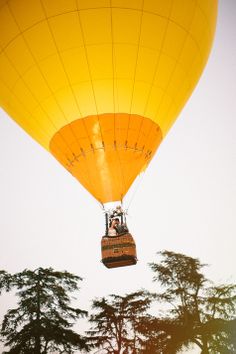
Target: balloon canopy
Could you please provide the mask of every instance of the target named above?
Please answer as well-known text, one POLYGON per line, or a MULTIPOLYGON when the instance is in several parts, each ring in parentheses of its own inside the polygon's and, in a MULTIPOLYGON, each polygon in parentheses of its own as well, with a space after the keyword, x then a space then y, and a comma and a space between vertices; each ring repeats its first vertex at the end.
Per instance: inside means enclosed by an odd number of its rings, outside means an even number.
POLYGON ((135 178, 149 163, 155 152, 192 92, 206 63, 214 36, 217 11, 217 0, 0 0, 0 105, 15 121, 37 141, 54 155, 57 160, 101 203, 122 200, 135 178))

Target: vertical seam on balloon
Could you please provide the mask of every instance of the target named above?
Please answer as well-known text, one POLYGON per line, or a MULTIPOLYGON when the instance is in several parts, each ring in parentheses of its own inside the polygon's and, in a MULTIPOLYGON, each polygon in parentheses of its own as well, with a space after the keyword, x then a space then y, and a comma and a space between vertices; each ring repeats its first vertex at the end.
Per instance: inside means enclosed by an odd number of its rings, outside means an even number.
MULTIPOLYGON (((32 57, 36 65, 36 66, 41 74, 49 90, 52 94, 52 96, 54 99, 59 109, 62 113, 65 118, 66 122, 67 121, 66 117, 62 109, 56 99, 53 92, 50 87, 41 70, 39 65, 30 48, 24 36, 24 32, 21 31, 19 26, 9 4, 8 3, 9 10, 20 32, 21 32, 22 38, 24 41, 26 46, 31 54, 32 57)), ((73 154, 73 151, 72 151, 70 146, 61 134, 57 127, 43 107, 40 102, 37 98, 33 93, 29 86, 28 86, 22 76, 22 80, 29 91, 34 98, 39 104, 39 105, 44 113, 45 113, 51 123, 59 133, 62 138, 62 139, 68 147, 72 154, 73 154)), ((50 149, 50 142, 49 140, 48 148, 50 149)), ((64 155, 67 160, 69 158, 64 154, 62 155, 64 155)), ((16 70, 15 68, 16 72, 19 72, 16 70)), ((73 135, 73 130, 72 133, 73 135)))
POLYGON ((139 55, 140 47, 141 35, 142 29, 142 25, 144 9, 144 0, 142 0, 142 6, 140 12, 141 10, 140 26, 139 30, 138 45, 137 55, 136 57, 135 68, 133 82, 132 92, 131 97, 130 106, 129 115, 127 131, 126 136, 126 143, 128 139, 128 135, 130 123, 131 111, 132 111, 133 99, 134 94, 135 82, 137 70, 137 66, 139 55))
POLYGON ((78 1, 80 0, 76 0, 77 11, 79 23, 81 31, 83 43, 84 51, 85 51, 85 55, 87 63, 90 80, 91 85, 92 89, 95 106, 96 110, 96 114, 99 125, 101 137, 103 142, 103 137, 100 123, 98 115, 98 111, 96 99, 93 82, 91 72, 90 64, 89 64, 87 48, 85 42, 85 38, 83 29, 81 20, 79 7, 78 5, 78 1))
MULTIPOLYGON (((188 69, 189 70, 185 72, 185 77, 182 83, 181 88, 184 85, 187 80, 188 80, 189 89, 188 94, 188 98, 191 95, 194 88, 192 84, 191 83, 189 73, 190 72, 192 67, 193 67, 195 61, 193 60, 191 64, 188 69)), ((167 122, 169 123, 164 126, 166 127, 168 126, 170 121, 169 119, 167 120, 170 111, 173 105, 178 109, 178 105, 176 99, 176 97, 169 96, 171 100, 169 107, 166 113, 166 124, 167 122)), ((203 67, 201 67, 201 72, 203 69, 203 67)), ((176 62, 179 63, 179 61, 176 62)), ((181 108, 180 110, 182 110, 181 108)))
POLYGON ((142 28, 143 15, 144 11, 144 0, 142 0, 141 18, 140 21, 139 35, 138 42, 138 47, 136 59, 135 66, 134 76, 133 83, 131 98, 129 114, 128 129, 127 127, 126 142, 128 138, 128 133, 130 122, 131 110, 132 112, 133 98, 134 94, 135 82, 137 70, 138 56, 139 58, 140 44, 142 28))
MULTIPOLYGON (((34 114, 30 111, 29 110, 21 100, 16 95, 11 89, 4 81, 3 83, 11 93, 14 98, 18 101, 23 108, 29 115, 29 116, 34 117, 35 120, 38 121, 34 116, 34 114)), ((48 134, 43 128, 40 128, 44 136, 45 133, 45 138, 48 140, 50 140, 50 136, 48 134)), ((15 68, 7 56, 5 52, 3 54, 5 55, 7 59, 10 63, 14 69, 16 69, 15 68)), ((32 126, 31 122, 32 121, 28 120, 27 121, 31 127, 32 126)), ((10 106, 9 99, 7 102, 7 106, 10 106)), ((19 125, 21 125, 20 122, 19 125)))
MULTIPOLYGON (((123 184, 123 188, 124 188, 123 190, 126 190, 126 182, 123 170, 123 165, 122 167, 119 151, 119 146, 115 146, 114 148, 116 152, 120 166, 120 171, 121 181, 123 184)), ((124 194, 122 192, 122 188, 121 187, 120 200, 122 201, 124 194)), ((118 117, 115 117, 115 121, 117 118, 118 117)))
MULTIPOLYGON (((173 105, 178 109, 178 105, 176 101, 176 98, 169 95, 168 96, 170 97, 171 101, 169 105, 169 107, 166 113, 166 123, 168 122, 168 124, 166 124, 165 123, 165 128, 169 125, 169 119, 167 120, 168 116, 169 118, 169 113, 173 105)), ((193 88, 191 84, 190 85, 189 75, 189 71, 191 71, 191 69, 194 63, 194 59, 193 61, 189 67, 189 69, 187 73, 186 74, 181 86, 179 87, 181 87, 186 83, 184 82, 188 81, 189 90, 188 92, 188 96, 190 96, 193 90, 193 88)))
MULTIPOLYGON (((209 49, 212 47, 216 24, 217 19, 218 3, 216 0, 216 12, 214 29, 212 32, 212 27, 211 27, 208 19, 205 12, 204 11, 200 5, 199 0, 196 0, 198 7, 200 11, 205 19, 207 25, 204 33, 206 33, 206 31, 210 39, 210 41, 208 41, 209 47, 209 49)), ((202 67, 203 69, 208 59, 210 53, 210 49, 209 51, 208 49, 207 55, 203 56, 200 50, 198 43, 196 41, 196 45, 199 51, 201 57, 202 63, 202 67), (205 60, 204 58, 205 56, 205 60)), ((188 34, 191 36, 191 33, 188 34)))
MULTIPOLYGON (((96 110, 96 114, 99 127, 100 131, 101 139, 103 142, 103 135, 102 133, 100 121, 98 116, 98 112, 96 98, 93 83, 92 78, 91 71, 89 63, 87 49, 86 47, 84 33, 81 20, 79 7, 78 2, 78 0, 76 0, 76 4, 78 19, 81 31, 83 43, 84 51, 85 51, 85 55, 87 63, 88 70, 90 79, 90 81, 92 89, 95 106, 96 110)), ((87 131, 87 128, 86 129, 87 131)))
MULTIPOLYGON (((38 105, 42 110, 42 111, 45 115, 52 126, 61 137, 65 144, 71 152, 72 153, 73 153, 69 145, 61 133, 50 118, 47 112, 40 103, 37 98, 26 83, 23 78, 18 72, 18 71, 15 66, 11 61, 7 54, 3 52, 7 59, 14 69, 18 74, 20 79, 21 79, 25 86, 29 91, 34 99, 39 103, 38 105)), ((40 128, 40 134, 45 134, 46 139, 48 140, 48 145, 47 147, 50 151, 50 144, 52 137, 48 135, 44 128, 41 127, 41 122, 34 115, 34 113, 29 110, 28 109, 23 102, 19 99, 11 88, 4 82, 4 83, 11 93, 15 98, 22 106, 28 113, 30 117, 33 117, 34 121, 37 123, 40 128)), ((60 146, 56 144, 57 148, 66 159, 68 159, 68 158, 64 153, 60 147, 60 146)), ((32 127, 31 121, 27 118, 27 124, 28 124, 32 127)), ((19 125, 21 126, 20 122, 19 125)), ((38 140, 37 138, 34 139, 38 140)))
MULTIPOLYGON (((155 127, 157 123, 154 123, 152 120, 151 122, 151 126, 149 130, 147 136, 146 134, 146 138, 144 142, 142 154, 142 156, 144 152, 144 148, 148 140, 148 136, 149 137, 151 132, 154 127, 154 125, 155 127)), ((147 117, 146 119, 148 119, 147 117)), ((138 143, 138 140, 137 141, 138 143)))
MULTIPOLYGON (((68 85, 70 88, 72 95, 73 96, 77 107, 80 115, 81 117, 81 111, 79 106, 78 101, 72 88, 68 75, 67 71, 65 69, 64 63, 63 61, 57 45, 55 38, 50 25, 49 22, 49 20, 46 13, 45 8, 43 4, 42 0, 40 0, 41 6, 43 10, 47 24, 49 31, 53 40, 54 46, 55 44, 56 51, 60 61, 61 65, 66 77, 68 85)), ((67 118, 66 120, 69 126, 73 136, 74 136, 77 143, 79 147, 80 150, 81 146, 80 144, 79 144, 77 136, 73 130, 72 126, 71 126, 70 122, 67 121, 67 118)), ((66 118, 66 116, 64 113, 64 117, 66 118)))
MULTIPOLYGON (((112 5, 111 0, 110 1, 110 7, 111 27, 111 31, 112 51, 112 58, 113 78, 113 107, 114 131, 114 143, 115 145, 116 137, 116 126, 117 116, 115 113, 115 73, 114 54, 114 39, 113 26, 112 5)), ((120 192, 120 198, 122 201, 123 195, 122 191, 123 192, 124 191, 126 187, 125 178, 122 167, 120 157, 118 150, 116 146, 114 146, 114 148, 116 151, 120 167, 120 171, 119 169, 121 181, 120 192), (122 185, 123 183, 123 187, 122 185)))
POLYGON ((49 22, 49 18, 47 16, 45 8, 43 4, 42 0, 40 0, 41 5, 44 13, 48 28, 54 43, 56 50, 58 56, 64 72, 69 86, 73 97, 74 97, 75 102, 79 112, 80 116, 82 116, 78 101, 75 95, 75 93, 73 89, 67 72, 62 58, 59 50, 57 44, 55 37, 52 30, 51 26, 49 22))
MULTIPOLYGON (((20 79, 21 79, 25 86, 28 90, 32 96, 38 104, 39 107, 41 108, 48 120, 54 128, 56 130, 58 130, 54 123, 50 118, 50 117, 43 107, 40 102, 34 94, 28 85, 25 81, 23 77, 23 76, 20 75, 17 69, 10 59, 5 51, 1 54, 4 54, 7 59, 18 75, 20 79)), ((39 125, 41 125, 38 119, 34 117, 34 114, 26 108, 24 104, 19 99, 15 94, 13 90, 5 84, 9 90, 16 98, 20 103, 33 118, 37 121, 39 125)), ((42 127, 40 127, 41 131, 42 132, 47 135, 48 135, 42 127)), ((69 150, 71 150, 69 146, 65 140, 66 145, 68 146, 69 150)), ((50 138, 48 138, 49 143, 50 142, 50 138)), ((48 146, 49 148, 49 145, 48 146)))
MULTIPOLYGON (((45 77, 42 72, 38 63, 29 46, 24 36, 24 32, 21 32, 22 39, 23 39, 25 44, 31 55, 36 65, 36 66, 40 72, 49 90, 52 94, 52 97, 54 97, 55 101, 57 104, 59 109, 63 115, 64 117, 65 115, 62 109, 55 98, 53 93, 45 77)), ((14 67, 12 63, 11 64, 15 69, 18 74, 21 78, 27 88, 30 92, 34 98, 39 104, 39 105, 46 115, 51 122, 52 125, 58 130, 58 129, 55 124, 48 115, 44 108, 43 107, 40 102, 34 94, 28 85, 25 81, 23 77, 19 74, 17 69, 14 67)), ((9 9, 14 20, 19 30, 21 31, 14 15, 10 7, 8 3, 8 5, 9 9)), ((7 57, 6 53, 5 54, 7 57)), ((9 59, 8 60, 11 62, 9 59)))
MULTIPOLYGON (((64 72, 73 97, 74 97, 75 103, 78 109, 80 116, 82 116, 78 101, 76 97, 75 93, 70 82, 67 71, 66 72, 65 66, 63 61, 59 50, 54 36, 53 32, 49 23, 49 19, 47 16, 47 14, 43 3, 42 0, 40 0, 41 6, 44 13, 45 18, 47 23, 48 28, 54 43, 56 50, 58 56, 62 67, 64 72)), ((82 146, 81 146, 78 138, 77 135, 73 129, 73 128, 70 122, 67 122, 70 124, 68 124, 71 131, 80 150, 81 150, 82 146)), ((90 139, 89 134, 88 136, 87 128, 85 127, 87 135, 91 145, 92 145, 90 139)), ((89 178, 89 172, 88 167, 87 167, 88 173, 87 172, 89 178)), ((90 177, 89 179, 91 186, 92 184, 90 177)), ((86 167, 87 165, 87 163, 86 162, 86 167)), ((84 125, 84 120, 83 123, 84 125)))
MULTIPOLYGON (((140 180, 139 184, 133 194, 129 203, 128 208, 128 210, 130 206, 133 201, 138 189, 139 189, 140 186, 143 180, 146 173, 146 167, 142 174, 142 176, 140 180)), ((152 121, 151 122, 151 126, 148 133, 146 138, 145 141, 144 146, 145 146, 152 131, 155 126, 156 128, 157 123, 156 123, 152 121)), ((158 126, 161 132, 160 137, 161 138, 158 144, 156 149, 158 149, 159 146, 162 141, 162 133, 160 128, 158 124, 158 126)), ((149 164, 151 161, 148 162, 148 163, 149 164)), ((142 153, 143 155, 143 152, 142 153)))
MULTIPOLYGON (((186 42, 190 32, 190 29, 193 23, 193 19, 196 14, 197 4, 197 0, 195 0, 195 9, 192 16, 192 19, 190 27, 188 31, 186 31, 185 39, 184 39, 182 47, 179 53, 178 60, 175 61, 175 65, 172 71, 167 84, 165 90, 162 95, 160 102, 156 111, 155 116, 159 115, 158 114, 164 98, 168 88, 170 84, 177 67, 178 62, 179 64, 179 59, 181 55, 186 44, 186 42)), ((174 99, 172 99, 169 105, 169 107, 167 111, 166 116, 168 116, 170 110, 173 103, 174 99)), ((190 85, 189 85, 189 89, 191 90, 190 85)), ((183 82, 184 82, 187 80, 185 79, 183 82)), ((189 84, 189 82, 187 83, 189 84)))
MULTIPOLYGON (((9 91, 15 98, 25 110, 29 115, 34 117, 33 113, 29 110, 28 109, 25 105, 16 95, 11 87, 2 79, 3 84, 4 84, 9 91)), ((14 69, 18 75, 20 80, 22 77, 19 73, 14 64, 13 64, 4 49, 1 54, 4 55, 10 64, 14 69)), ((50 140, 50 137, 47 132, 42 129, 43 136, 45 133, 45 138, 48 140, 50 140)), ((9 106, 10 105, 9 98, 6 102, 7 106, 9 106)), ((27 119, 28 122, 31 127, 31 123, 30 120, 27 119)), ((2 50, 2 46, 0 44, 0 46, 2 50)), ((34 119, 37 121, 37 120, 35 117, 34 119)), ((20 122, 19 125, 21 126, 20 122)))
MULTIPOLYGON (((162 40, 161 45, 159 52, 159 56, 158 56, 156 64, 152 81, 149 92, 146 105, 145 106, 143 117, 145 117, 145 114, 149 99, 150 99, 150 95, 152 90, 152 87, 154 87, 154 82, 155 78, 159 65, 161 55, 164 44, 164 42, 169 24, 170 22, 170 18, 173 6, 173 0, 172 1, 169 10, 168 18, 167 16, 166 19, 167 21, 164 33, 162 40)), ((142 128, 144 118, 142 118, 142 122, 140 126, 139 132, 137 137, 137 141, 138 141, 140 133, 141 133, 141 126, 142 128)))
POLYGON ((173 0, 169 9, 169 13, 167 18, 166 16, 166 24, 163 37, 162 38, 161 46, 160 47, 159 54, 157 55, 157 59, 154 71, 154 73, 150 87, 147 99, 146 104, 144 108, 144 111, 143 116, 145 116, 151 93, 153 86, 154 88, 154 83, 158 68, 159 68, 159 66, 161 55, 163 51, 163 48, 165 39, 167 32, 168 26, 169 28, 170 18, 173 6, 173 0))
MULTIPOLYGON (((214 36, 214 29, 212 32, 212 27, 210 25, 206 14, 202 7, 200 5, 199 1, 197 1, 198 5, 198 7, 202 13, 205 18, 206 22, 209 25, 207 26, 209 33, 210 37, 213 38, 214 36)), ((214 1, 216 2, 216 11, 217 13, 218 5, 218 1, 214 1)), ((217 20, 217 17, 216 18, 217 20)))
MULTIPOLYGON (((143 172, 141 171, 140 170, 144 165, 143 166, 143 162, 145 161, 141 160, 139 165, 139 176, 141 172, 142 172, 142 176, 139 182, 139 184, 134 192, 131 197, 131 199, 129 203, 128 208, 128 210, 130 206, 132 201, 133 201, 135 195, 143 180, 144 176, 146 172, 146 168, 143 172)), ((152 121, 148 118, 144 118, 151 122, 151 125, 147 134, 146 137, 145 141, 143 146, 145 146, 151 133, 156 126, 157 124, 152 121)), ((162 136, 161 134, 161 139, 157 146, 157 148, 159 147, 160 143, 162 140, 162 136)), ((144 149, 141 154, 141 156, 143 155, 144 151, 144 149)), ((159 142, 159 138, 158 136, 158 140, 159 142)), ((148 163, 151 161, 147 162, 148 163)))
MULTIPOLYGON (((5 82, 3 82, 3 83, 15 99, 15 100, 19 102, 19 103, 23 108, 29 115, 29 116, 34 118, 34 119, 37 123, 38 121, 34 116, 34 114, 29 110, 28 109, 23 102, 22 102, 5 82)), ((41 129, 41 134, 42 136, 45 135, 45 139, 50 140, 50 137, 46 131, 42 128, 41 129)), ((33 126, 30 120, 28 118, 27 120, 27 124, 29 124, 30 128, 31 130, 33 126)), ((4 54, 7 58, 7 60, 11 63, 11 62, 5 53, 4 54)), ((16 120, 21 127, 23 125, 17 120, 16 120)), ((7 106, 9 106, 9 100, 5 103, 7 103, 7 106)), ((15 67, 11 64, 13 66, 13 68, 15 67)))
MULTIPOLYGON (((30 93, 35 100, 35 101, 39 102, 38 100, 31 90, 29 86, 28 86, 23 78, 22 74, 21 76, 20 74, 15 66, 10 59, 5 51, 2 53, 6 58, 7 60, 18 75, 19 76, 18 80, 22 80, 22 81, 27 89, 28 89, 30 93)), ((8 88, 11 93, 18 101, 31 116, 35 116, 34 115, 31 111, 26 108, 25 104, 21 102, 21 100, 16 95, 14 92, 14 90, 4 82, 4 85, 8 88)), ((58 129, 50 119, 48 115, 47 114, 47 113, 39 103, 39 106, 48 118, 48 120, 50 120, 51 124, 52 125, 54 129, 58 129)), ((48 140, 50 140, 50 136, 45 132, 46 135, 48 140)), ((11 104, 10 103, 8 99, 7 105, 11 104)), ((42 127, 42 132, 44 132, 44 130, 42 127)))
POLYGON ((115 72, 114 55, 114 39, 113 28, 113 24, 112 7, 111 0, 110 1, 110 9, 111 27, 111 37, 112 55, 112 61, 113 79, 113 109, 114 127, 114 141, 116 141, 115 129, 116 125, 115 118, 115 72))
MULTIPOLYGON (((36 66, 39 70, 46 84, 46 85, 51 93, 53 98, 55 99, 55 103, 56 102, 59 109, 65 118, 65 119, 67 122, 66 117, 56 98, 45 77, 41 70, 38 62, 32 52, 24 36, 24 32, 21 31, 19 26, 13 13, 11 10, 10 6, 8 4, 9 8, 9 9, 15 22, 21 33, 21 35, 26 45, 26 46, 30 53, 36 65, 36 66)), ((29 89, 33 96, 34 96, 31 90, 29 89)), ((37 98, 36 100, 39 102, 37 98)), ((28 87, 27 84, 26 86, 28 87)), ((23 78, 22 79, 23 81, 23 78)))
MULTIPOLYGON (((45 8, 42 2, 42 0, 40 0, 41 5, 47 22, 48 28, 52 37, 57 53, 58 56, 64 72, 71 91, 73 98, 74 96, 75 103, 78 109, 80 115, 81 117, 81 113, 80 109, 74 90, 73 90, 67 73, 65 69, 64 63, 62 59, 53 33, 50 25, 49 24, 49 20, 47 16, 45 8)), ((71 132, 75 139, 76 144, 81 151, 82 147, 79 140, 77 135, 73 129, 71 122, 68 122, 68 125, 71 132)), ((85 155, 84 157, 85 161, 85 165, 87 169, 87 174, 88 180, 91 186, 92 186, 92 182, 91 180, 87 162, 86 157, 85 155)), ((86 125, 85 127, 85 131, 86 131, 90 145, 92 145, 91 142, 87 129, 86 125)), ((72 150, 71 149, 72 155, 74 154, 72 150)), ((84 120, 83 119, 83 123, 85 126, 84 122, 84 120)))
MULTIPOLYGON (((189 32, 191 31, 186 31, 185 38, 183 42, 182 47, 179 52, 178 59, 175 60, 175 64, 169 77, 169 79, 165 88, 165 89, 162 94, 158 107, 156 111, 155 116, 157 116, 159 112, 161 106, 166 93, 168 88, 170 84, 177 67, 177 65, 179 61, 180 55, 181 55, 186 44, 186 41, 189 35, 189 32)), ((195 11, 193 12, 192 19, 192 21, 196 13, 197 1, 198 0, 195 0, 195 11)), ((192 25, 192 22, 191 23, 192 25)), ((172 102, 171 103, 172 105, 172 102)))

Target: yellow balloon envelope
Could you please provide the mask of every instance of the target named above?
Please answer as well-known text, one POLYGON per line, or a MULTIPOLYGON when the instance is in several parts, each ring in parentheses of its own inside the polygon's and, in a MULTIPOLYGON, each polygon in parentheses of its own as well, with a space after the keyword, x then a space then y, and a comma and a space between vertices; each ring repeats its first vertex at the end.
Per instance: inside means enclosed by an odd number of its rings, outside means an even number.
POLYGON ((7 0, 0 0, 0 104, 18 124, 43 146, 98 200, 102 203, 111 201, 122 200, 135 178, 151 160, 155 152, 192 92, 206 63, 214 36, 217 11, 217 0, 7 0))

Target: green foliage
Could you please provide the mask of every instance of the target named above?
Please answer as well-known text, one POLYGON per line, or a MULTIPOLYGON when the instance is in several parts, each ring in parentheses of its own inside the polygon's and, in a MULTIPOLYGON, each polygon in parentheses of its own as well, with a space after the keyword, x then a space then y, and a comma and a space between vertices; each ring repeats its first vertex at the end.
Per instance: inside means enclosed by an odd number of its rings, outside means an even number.
POLYGON ((69 293, 79 290, 78 283, 82 279, 67 272, 58 272, 50 268, 45 269, 39 268, 34 271, 26 270, 13 276, 13 283, 17 290, 17 295, 19 299, 17 308, 8 311, 3 321, 1 333, 6 345, 11 349, 5 353, 15 353, 24 354, 28 353, 35 354, 44 354, 56 352, 63 353, 72 353, 77 349, 87 349, 86 343, 84 338, 76 333, 71 329, 75 321, 79 318, 87 315, 86 311, 71 307, 70 304, 71 301, 69 293))
POLYGON ((0 296, 3 290, 8 291, 10 290, 12 282, 12 278, 10 274, 3 270, 0 270, 0 296))
POLYGON ((103 298, 94 300, 92 308, 96 310, 95 314, 91 315, 90 320, 93 326, 91 330, 87 332, 91 344, 96 348, 102 348, 104 353, 138 353, 143 344, 142 336, 136 331, 141 321, 142 322, 146 315, 145 314, 151 303, 150 297, 145 291, 140 291, 124 296, 110 295, 108 299, 103 298))
POLYGON ((165 315, 159 318, 150 318, 147 322, 144 321, 139 328, 140 333, 146 333, 148 339, 144 353, 177 353, 183 347, 187 347, 191 344, 195 344, 199 346, 202 353, 232 353, 236 352, 236 334, 235 319, 236 309, 235 305, 236 299, 236 286, 231 284, 218 286, 211 286, 201 271, 204 265, 200 263, 198 259, 191 258, 182 254, 166 251, 158 253, 162 256, 160 263, 150 263, 151 268, 155 274, 153 281, 159 282, 164 291, 156 294, 155 297, 158 302, 169 304, 171 310, 166 310, 165 315))
POLYGON ((95 349, 101 354, 175 354, 194 344, 199 346, 202 354, 236 354, 236 285, 232 284, 215 285, 206 279, 202 272, 204 265, 198 260, 185 255, 168 251, 159 252, 161 259, 156 263, 150 263, 150 267, 154 273, 154 282, 158 283, 160 289, 155 295, 143 290, 122 296, 118 295, 110 295, 106 298, 94 299, 92 303, 93 312, 90 317, 91 328, 84 337, 74 332, 72 328, 77 319, 87 315, 86 312, 71 306, 71 293, 79 290, 78 284, 82 279, 67 272, 57 272, 50 268, 46 269, 40 268, 34 271, 26 270, 13 276, 4 271, 0 271, 0 290, 7 291, 14 287, 17 291, 18 300, 18 307, 7 312, 2 325, 2 336, 6 346, 10 348, 6 353, 17 354, 55 354, 64 353, 73 354, 77 349, 81 353, 90 349, 95 349), (154 316, 147 313, 153 302, 161 306, 162 315, 154 316))

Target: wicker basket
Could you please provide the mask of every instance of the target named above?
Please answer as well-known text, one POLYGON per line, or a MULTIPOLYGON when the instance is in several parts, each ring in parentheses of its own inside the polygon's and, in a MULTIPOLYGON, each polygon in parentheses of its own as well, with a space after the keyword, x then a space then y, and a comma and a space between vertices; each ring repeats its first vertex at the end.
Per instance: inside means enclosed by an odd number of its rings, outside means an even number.
POLYGON ((123 266, 133 265, 137 263, 136 246, 133 238, 130 233, 126 233, 121 235, 112 237, 104 236, 101 243, 102 259, 103 264, 108 268, 122 267, 123 266))

